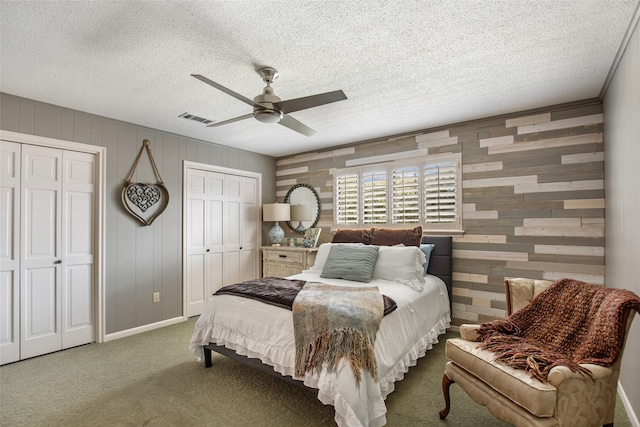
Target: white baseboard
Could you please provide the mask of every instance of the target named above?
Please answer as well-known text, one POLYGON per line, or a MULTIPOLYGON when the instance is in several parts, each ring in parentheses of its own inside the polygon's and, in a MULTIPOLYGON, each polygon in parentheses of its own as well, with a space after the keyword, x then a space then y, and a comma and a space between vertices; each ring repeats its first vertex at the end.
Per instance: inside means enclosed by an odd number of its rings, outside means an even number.
POLYGON ((618 382, 618 386, 617 388, 618 394, 622 402, 628 417, 632 426, 633 427, 640 427, 640 422, 637 415, 634 410, 620 382, 618 382))
POLYGON ((154 323, 109 334, 105 335, 104 342, 105 342, 130 336, 156 329, 167 326, 180 323, 189 319, 186 317, 181 316, 173 318, 154 323))

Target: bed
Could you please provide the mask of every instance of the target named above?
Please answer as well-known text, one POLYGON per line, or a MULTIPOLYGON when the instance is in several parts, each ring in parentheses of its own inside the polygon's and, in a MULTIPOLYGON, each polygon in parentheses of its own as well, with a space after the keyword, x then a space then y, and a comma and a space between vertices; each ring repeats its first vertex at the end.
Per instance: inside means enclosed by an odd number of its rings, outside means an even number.
MULTIPOLYGON (((340 426, 381 426, 386 424, 386 407, 383 399, 394 390, 396 381, 402 380, 406 372, 438 342, 438 335, 443 334, 450 325, 452 272, 451 238, 442 236, 424 236, 421 240, 422 245, 432 245, 423 285, 416 287, 399 280, 390 280, 376 273, 370 282, 365 283, 321 277, 327 251, 323 244, 319 250, 315 266, 289 278, 314 283, 323 283, 334 286, 377 286, 380 292, 396 301, 397 309, 382 318, 375 340, 374 348, 377 365, 377 381, 363 369, 359 386, 351 369, 311 371, 296 376, 295 365, 296 349, 294 339, 293 315, 291 311, 250 299, 232 295, 220 295, 213 298, 198 319, 190 344, 190 349, 199 360, 204 359, 207 368, 212 364, 211 352, 214 351, 304 387, 317 390, 317 397, 322 403, 334 406, 336 423, 340 426)), ((390 252, 397 253, 400 249, 383 249, 387 261, 390 252)), ((376 268, 382 264, 382 247, 376 268)))

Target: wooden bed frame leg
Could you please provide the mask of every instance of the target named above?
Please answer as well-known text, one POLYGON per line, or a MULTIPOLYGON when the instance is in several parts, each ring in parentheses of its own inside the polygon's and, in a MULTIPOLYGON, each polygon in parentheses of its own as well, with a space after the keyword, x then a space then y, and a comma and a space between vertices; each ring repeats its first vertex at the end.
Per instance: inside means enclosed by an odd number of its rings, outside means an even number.
POLYGON ((444 420, 447 416, 450 410, 450 390, 449 392, 450 386, 455 382, 447 377, 445 372, 442 379, 442 385, 443 393, 445 401, 445 408, 440 411, 439 414, 440 419, 444 420))
POLYGON ((204 355, 205 361, 205 367, 209 368, 212 367, 212 351, 209 349, 203 346, 204 355))

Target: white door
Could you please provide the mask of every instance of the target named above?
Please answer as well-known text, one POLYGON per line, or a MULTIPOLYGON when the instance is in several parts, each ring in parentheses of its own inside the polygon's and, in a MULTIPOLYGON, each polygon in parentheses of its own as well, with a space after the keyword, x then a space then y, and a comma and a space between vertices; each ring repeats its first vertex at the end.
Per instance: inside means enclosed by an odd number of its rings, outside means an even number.
POLYGON ((95 233, 96 155, 34 145, 2 141, 0 173, 2 177, 0 225, 1 229, 0 260, 0 363, 2 364, 94 341, 96 337, 95 318, 95 233))
POLYGON ((259 223, 256 219, 259 213, 258 200, 258 186, 256 178, 248 177, 242 177, 242 194, 241 198, 242 202, 241 211, 241 260, 240 258, 241 281, 246 281, 260 277, 258 269, 259 262, 258 258, 259 248, 259 243, 258 239, 259 233, 259 223))
POLYGON ((1 141, 0 146, 0 270, 0 364, 10 363, 20 359, 20 319, 19 315, 20 293, 20 187, 21 145, 17 143, 1 141))
POLYGON ((224 225, 218 220, 223 214, 224 210, 225 190, 225 174, 214 172, 207 172, 207 198, 206 221, 207 237, 205 243, 207 273, 205 286, 206 290, 207 300, 211 299, 214 292, 223 286, 224 256, 224 225))
POLYGON ((205 303, 205 278, 206 274, 205 263, 205 234, 206 182, 206 172, 194 170, 187 178, 186 191, 186 215, 185 220, 188 225, 186 229, 186 269, 188 278, 186 291, 187 313, 189 317, 200 313, 205 303))
POLYGON ((225 183, 224 216, 215 220, 223 226, 225 239, 224 249, 223 286, 253 279, 259 277, 258 268, 258 223, 257 219, 258 211, 257 178, 234 175, 225 175, 225 183))
POLYGON ((62 151, 51 148, 23 145, 22 149, 21 204, 21 299, 21 358, 26 358, 62 349, 61 318, 61 238, 61 221, 62 151))
POLYGON ((214 291, 222 285, 223 251, 223 226, 214 219, 222 216, 224 189, 224 175, 202 170, 192 169, 187 177, 186 219, 187 223, 186 236, 187 258, 186 262, 187 276, 187 316, 199 315, 214 291))
POLYGON ((212 294, 223 286, 259 277, 257 253, 259 245, 258 209, 259 201, 258 179, 237 174, 213 171, 185 165, 186 170, 185 177, 185 241, 186 253, 184 278, 185 282, 186 312, 189 317, 202 313, 207 302, 212 298, 212 294))
POLYGON ((62 230, 61 237, 62 251, 61 278, 62 348, 67 348, 95 341, 94 251, 95 243, 94 235, 95 201, 95 155, 70 151, 64 151, 63 156, 63 179, 62 230))
POLYGON ((242 266, 241 262, 242 240, 242 177, 235 175, 225 175, 225 193, 223 215, 224 216, 212 219, 222 225, 224 232, 223 280, 222 286, 242 282, 242 266))

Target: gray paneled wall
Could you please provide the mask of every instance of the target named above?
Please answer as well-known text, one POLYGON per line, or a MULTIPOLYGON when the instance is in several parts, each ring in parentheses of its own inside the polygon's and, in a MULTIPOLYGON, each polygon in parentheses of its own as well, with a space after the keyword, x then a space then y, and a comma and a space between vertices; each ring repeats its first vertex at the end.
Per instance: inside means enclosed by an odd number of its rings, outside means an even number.
MULTIPOLYGON (((640 223, 637 218, 640 207, 640 169, 638 163, 640 156, 640 26, 637 21, 622 57, 604 97, 605 133, 607 148, 605 163, 606 177, 606 247, 607 271, 606 284, 611 287, 628 289, 640 295, 640 223)), ((621 369, 620 382, 624 390, 620 397, 625 395, 633 409, 626 407, 633 426, 640 426, 640 365, 638 361, 640 354, 640 321, 637 315, 627 336, 621 369)))
MULTIPOLYGON (((0 129, 107 147, 106 176, 106 222, 105 289, 106 333, 109 334, 182 316, 182 167, 185 160, 262 173, 262 192, 264 202, 272 202, 275 191, 275 158, 215 145, 101 117, 53 106, 5 94, 0 94, 0 129), (147 228, 124 211, 120 200, 123 183, 129 174, 144 139, 149 139, 157 165, 171 197, 167 209, 147 228), (151 297, 154 292, 160 292, 160 303, 154 304, 151 297)), ((133 182, 157 182, 151 165, 145 153, 137 169, 133 182)))
POLYGON ((553 280, 568 276, 594 283, 604 283, 604 153, 602 104, 597 99, 582 102, 456 124, 409 135, 364 142, 335 149, 284 157, 277 160, 277 197, 281 202, 290 186, 299 183, 309 183, 319 192, 322 204, 321 220, 318 225, 324 229, 320 241, 328 241, 333 223, 333 193, 331 169, 354 165, 360 158, 384 156, 407 151, 426 151, 430 154, 462 152, 463 166, 463 221, 465 232, 462 237, 454 237, 453 296, 453 324, 487 321, 504 316, 506 307, 503 282, 506 277, 525 277, 553 280))

